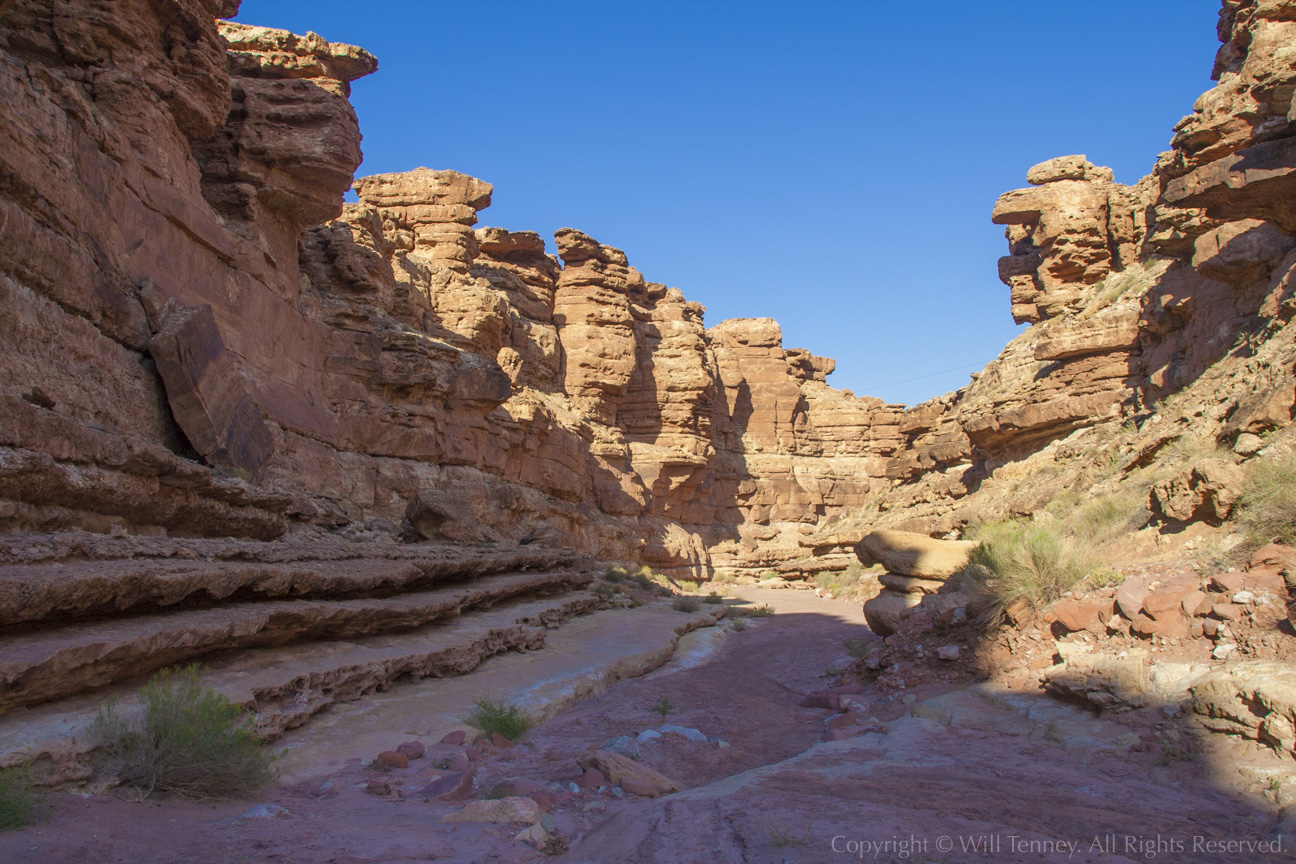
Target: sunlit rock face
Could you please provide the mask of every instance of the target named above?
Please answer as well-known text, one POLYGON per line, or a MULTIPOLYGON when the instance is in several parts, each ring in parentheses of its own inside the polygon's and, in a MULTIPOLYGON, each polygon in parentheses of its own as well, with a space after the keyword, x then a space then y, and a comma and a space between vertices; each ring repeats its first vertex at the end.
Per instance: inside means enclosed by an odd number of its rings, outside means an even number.
POLYGON ((702 306, 637 271, 626 253, 572 228, 554 236, 481 224, 494 190, 488 182, 450 170, 421 169, 357 178, 361 135, 348 99, 350 82, 379 68, 363 48, 223 20, 238 4, 20 0, 0 12, 0 134, 0 293, 6 350, 0 358, 0 445, 8 453, 0 483, 0 527, 262 537, 357 530, 380 521, 424 542, 560 544, 700 578, 722 569, 814 573, 813 554, 847 550, 871 523, 943 534, 985 514, 1017 512, 1071 474, 1023 486, 1012 472, 1073 462, 1076 436, 1122 424, 1174 393, 1198 387, 1221 437, 1270 431, 1290 422, 1290 367, 1281 348, 1292 308, 1293 18, 1284 2, 1225 2, 1215 89, 1203 96, 1149 176, 1128 187, 1082 156, 1061 156, 1028 169, 1025 188, 1001 196, 990 217, 1006 229, 1009 254, 998 262, 1012 316, 1029 327, 965 388, 909 409, 829 387, 834 361, 785 345, 772 318, 706 323, 702 306))

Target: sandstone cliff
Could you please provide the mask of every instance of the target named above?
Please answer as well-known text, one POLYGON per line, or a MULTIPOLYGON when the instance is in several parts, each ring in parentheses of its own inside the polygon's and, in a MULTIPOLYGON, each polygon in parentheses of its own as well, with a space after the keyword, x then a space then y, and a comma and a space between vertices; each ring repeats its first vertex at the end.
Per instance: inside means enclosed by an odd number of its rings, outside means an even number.
POLYGON ((359 203, 342 205, 362 153, 347 82, 376 71, 378 61, 360 48, 222 20, 238 3, 210 1, 51 4, 25 1, 7 6, 0 21, 4 97, 0 287, 8 349, 0 363, 0 527, 10 531, 80 529, 121 533, 274 538, 293 533, 460 543, 564 545, 703 577, 717 564, 762 568, 800 554, 795 539, 828 516, 862 502, 884 473, 878 455, 899 442, 875 400, 859 400, 825 386, 833 362, 784 348, 774 321, 739 321, 706 330, 701 307, 672 288, 646 281, 621 252, 572 229, 558 232, 554 256, 536 234, 475 226, 493 191, 488 183, 455 172, 423 170, 355 179, 359 203))
POLYGON ((1296 244, 1289 206, 1296 191, 1296 116, 1291 105, 1296 78, 1296 7, 1282 0, 1225 0, 1219 21, 1220 49, 1213 72, 1218 82, 1175 127, 1171 150, 1158 158, 1152 173, 1130 187, 1113 182, 1112 172, 1076 155, 1049 160, 1027 171, 1028 188, 1005 193, 994 206, 992 220, 1005 226, 1010 255, 999 260, 999 276, 1010 289, 1013 317, 1031 325, 959 393, 904 411, 902 447, 887 469, 897 485, 803 541, 810 551, 844 548, 875 526, 896 526, 942 535, 975 521, 1034 513, 1062 492, 1094 495, 1131 490, 1157 515, 1173 523, 1210 516, 1211 510, 1167 503, 1175 494, 1201 504, 1207 484, 1193 460, 1245 461, 1263 450, 1283 452, 1293 447, 1290 427, 1296 395, 1296 347, 1290 327, 1296 244))
POLYGON ((1226 0, 1216 78, 1149 177, 1126 187, 1079 155, 1051 160, 1028 171, 1029 188, 1005 194, 993 208, 1010 246, 999 266, 1016 320, 1032 325, 962 391, 907 409, 828 387, 833 361, 785 346, 774 320, 740 319, 705 327, 702 307, 633 269, 625 253, 571 228, 558 232, 551 248, 535 233, 477 225, 494 190, 476 177, 427 169, 352 179, 362 153, 348 82, 378 69, 362 48, 224 21, 239 5, 223 0, 18 1, 0 11, 0 330, 0 530, 266 538, 336 534, 355 540, 570 547, 605 558, 638 560, 681 576, 845 566, 842 558, 815 559, 885 524, 945 533, 984 516, 1028 512, 1059 490, 1111 483, 1092 456, 1124 473, 1143 467, 1186 429, 1224 444, 1289 425, 1295 393, 1290 335, 1293 246, 1293 17, 1289 2, 1226 0))

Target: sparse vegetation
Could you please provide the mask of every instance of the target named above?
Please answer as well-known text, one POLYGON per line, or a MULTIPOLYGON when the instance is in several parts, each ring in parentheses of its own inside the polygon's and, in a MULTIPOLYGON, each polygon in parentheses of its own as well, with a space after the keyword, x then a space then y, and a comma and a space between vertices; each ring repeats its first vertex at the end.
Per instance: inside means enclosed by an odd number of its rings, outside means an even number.
POLYGON ((761 605, 750 607, 734 607, 730 610, 733 615, 746 617, 767 617, 775 614, 773 609, 765 603, 761 605))
POLYGON ((474 709, 464 718, 464 722, 481 731, 484 736, 490 736, 497 733, 511 740, 516 740, 526 733, 533 725, 532 719, 516 705, 501 699, 492 699, 483 697, 475 702, 474 709))
POLYGON ((35 823, 42 815, 40 798, 25 772, 19 769, 11 768, 0 772, 0 832, 19 829, 35 823))
POLYGON ((1107 566, 1097 568, 1089 573, 1085 580, 1086 584, 1097 588, 1101 588, 1119 584, 1125 581, 1126 575, 1113 567, 1107 566))
POLYGON ((735 632, 742 632, 746 627, 746 621, 740 618, 730 621, 730 629, 735 632))
POLYGON ((712 605, 718 605, 723 604, 724 599, 717 591, 711 591, 704 600, 705 603, 712 605))
POLYGON ((677 707, 670 701, 668 697, 663 697, 659 702, 651 707, 650 710, 660 714, 664 718, 677 707))
POLYGON ((688 613, 696 612, 701 608, 702 602, 700 598, 693 596, 681 595, 674 598, 671 605, 675 610, 688 613))
POLYGON ((242 709, 222 695, 199 684, 197 665, 157 673, 141 690, 142 718, 124 718, 112 701, 102 707, 93 725, 111 767, 123 784, 135 790, 141 800, 158 790, 197 800, 247 797, 273 779, 272 759, 261 747, 242 714, 242 709))
POLYGON ((842 640, 843 646, 849 655, 854 658, 859 659, 865 657, 871 649, 870 643, 866 640, 862 638, 858 639, 847 637, 842 640))
POLYGON ((1256 547, 1275 542, 1291 545, 1296 541, 1296 453, 1253 460, 1247 467, 1245 481, 1240 500, 1240 513, 1239 522, 1251 546, 1256 547))
POLYGON ((991 597, 996 619, 1001 621, 1009 608, 1023 604, 1030 609, 1038 609, 1057 599, 1083 579, 1092 568, 1082 555, 1076 543, 1052 523, 1017 520, 983 524, 971 532, 971 539, 981 542, 972 555, 972 574, 991 597))
POLYGON ((813 581, 816 587, 832 594, 834 598, 843 599, 865 598, 871 594, 869 587, 877 587, 872 574, 865 575, 861 563, 855 560, 845 570, 837 571, 824 570, 815 575, 813 581))
POLYGON ((736 582, 737 578, 735 574, 729 571, 717 571, 713 576, 711 581, 715 584, 731 584, 736 582))
POLYGON ((801 835, 795 835, 791 829, 776 823, 771 823, 765 827, 766 840, 775 848, 782 848, 790 846, 804 846, 808 840, 810 833, 813 828, 814 822, 812 821, 801 835))

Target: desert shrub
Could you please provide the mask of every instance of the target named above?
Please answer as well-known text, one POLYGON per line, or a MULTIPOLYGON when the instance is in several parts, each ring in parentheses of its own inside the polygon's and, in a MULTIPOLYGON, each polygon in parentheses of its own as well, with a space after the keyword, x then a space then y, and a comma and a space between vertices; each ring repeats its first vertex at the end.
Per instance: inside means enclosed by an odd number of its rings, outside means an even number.
POLYGON ((739 618, 730 622, 730 630, 737 632, 742 632, 746 627, 746 621, 739 618))
POLYGON ((716 584, 730 584, 736 582, 737 578, 735 574, 729 571, 717 571, 712 578, 712 582, 716 584))
POLYGON ((497 733, 511 740, 517 740, 533 726, 532 718, 516 705, 501 699, 492 699, 484 697, 475 702, 473 710, 463 718, 465 722, 482 732, 487 737, 497 733))
POLYGON ((702 602, 700 598, 693 596, 682 595, 674 598, 672 602, 672 608, 678 611, 689 613, 696 612, 701 608, 702 602))
POLYGON ((974 577, 990 596, 997 618, 1001 619, 1006 609, 1023 603, 1030 609, 1038 609, 1057 599, 1084 578, 1091 568, 1079 551, 1078 545, 1055 524, 1049 522, 1005 521, 980 525, 969 534, 981 544, 973 551, 971 564, 974 577))
POLYGON ((1296 454, 1285 455, 1254 460, 1247 466, 1240 502, 1240 516, 1238 520, 1251 545, 1258 547, 1273 541, 1289 545, 1296 543, 1296 454))
POLYGON ((767 617, 775 614, 773 608, 763 603, 762 605, 750 607, 735 607, 734 612, 738 615, 749 617, 767 617))
POLYGON ((672 703, 668 697, 663 697, 660 701, 651 707, 650 710, 660 714, 664 718, 677 707, 672 703))
POLYGON ((841 599, 863 596, 866 592, 866 585, 871 583, 865 581, 861 563, 855 560, 843 571, 823 570, 816 574, 812 580, 816 587, 831 593, 835 597, 841 599))
POLYGON ((154 676, 141 690, 142 717, 128 719, 119 714, 114 701, 102 706, 93 726, 111 767, 123 784, 136 790, 142 799, 158 790, 197 800, 247 797, 263 786, 274 777, 272 760, 257 741, 240 708, 223 695, 199 685, 196 664, 179 669, 165 670, 154 676))
POLYGON ((705 603, 712 605, 718 605, 723 603, 724 599, 718 592, 712 591, 708 595, 704 600, 705 603))
POLYGON ((864 657, 871 651, 871 644, 865 639, 855 639, 847 637, 842 640, 844 648, 851 657, 859 659, 864 657))
POLYGON ((1082 495, 1070 490, 1060 493, 1044 510, 1056 520, 1058 529, 1064 534, 1074 538, 1089 549, 1107 543, 1127 532, 1145 525, 1150 515, 1141 498, 1132 490, 1124 490, 1085 501, 1082 495))
POLYGON ((1078 508, 1068 526, 1070 532, 1083 542, 1100 545, 1108 542, 1120 535, 1136 529, 1146 523, 1150 515, 1143 502, 1131 492, 1123 492, 1098 497, 1078 508))
POLYGON ((604 574, 605 580, 611 583, 618 583, 626 579, 628 575, 624 568, 614 566, 607 569, 604 574))
POLYGON ((612 598, 619 591, 618 586, 611 585, 606 583, 597 583, 591 587, 591 591, 601 597, 608 599, 612 598))
POLYGON ((1087 585, 1097 588, 1101 588, 1122 584, 1127 578, 1125 574, 1110 566, 1104 566, 1096 569, 1089 573, 1085 579, 1087 585))
POLYGON ((0 832, 19 829, 35 823, 42 816, 41 801, 24 771, 12 768, 0 772, 0 832))

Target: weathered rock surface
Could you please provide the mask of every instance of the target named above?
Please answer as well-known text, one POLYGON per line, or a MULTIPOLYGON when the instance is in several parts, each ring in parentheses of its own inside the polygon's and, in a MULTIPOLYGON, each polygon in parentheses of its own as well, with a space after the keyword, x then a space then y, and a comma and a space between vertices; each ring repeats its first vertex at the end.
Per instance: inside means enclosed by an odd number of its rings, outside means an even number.
MULTIPOLYGON (((1010 244, 999 266, 1014 318, 1031 325, 963 389, 908 409, 828 387, 833 361, 785 345, 773 319, 737 319, 706 327, 702 307, 634 270, 626 253, 571 228, 557 232, 553 255, 538 234, 477 225, 495 190, 485 180, 429 168, 354 179, 362 153, 348 82, 378 68, 368 52, 319 37, 216 21, 232 4, 19 0, 0 9, 0 333, 0 529, 15 532, 80 530, 138 538, 355 539, 367 547, 349 575, 343 556, 309 566, 257 559, 206 569, 200 559, 91 564, 55 554, 50 565, 0 573, 0 615, 33 631, 95 615, 156 614, 159 606, 289 598, 300 584, 322 604, 432 588, 435 568, 388 552, 400 542, 475 544, 480 548, 567 547, 699 579, 718 571, 809 573, 843 567, 856 543, 884 529, 946 536, 973 521, 1032 513, 1063 490, 1094 495, 1153 463, 1164 469, 1148 499, 1160 518, 1218 521, 1231 515, 1232 463, 1170 464, 1181 438, 1212 438, 1244 460, 1284 441, 1296 403, 1296 299, 1292 20, 1288 3, 1227 0, 1221 20, 1216 87, 1200 99, 1151 175, 1129 187, 1081 156, 1062 156, 1029 169, 1026 188, 1002 195, 991 214, 1010 244)), ((913 549, 865 550, 893 571, 868 615, 882 632, 915 603, 942 615, 962 599, 943 589, 914 600, 954 570, 920 564, 913 549)), ((1174 604, 1154 613, 1140 596, 1130 624, 1153 635, 1175 632, 1174 604)))
POLYGON ((1257 740, 1275 748, 1287 756, 1296 752, 1296 671, 1288 664, 1270 661, 1255 661, 1226 667, 1212 672, 1192 687, 1192 708, 1206 726, 1214 730, 1257 740))
POLYGON ((1244 470, 1232 462, 1219 458, 1204 458, 1180 473, 1157 484, 1151 490, 1151 505, 1154 510, 1174 519, 1185 521, 1200 519, 1219 524, 1228 518, 1232 513, 1244 484, 1244 470))
POLYGON ((882 564, 890 570, 907 576, 931 580, 942 580, 967 567, 972 552, 977 546, 975 542, 942 540, 911 532, 892 530, 881 530, 870 533, 862 539, 856 552, 865 565, 882 564))
POLYGON ((654 798, 663 795, 680 791, 678 785, 655 770, 622 754, 598 749, 581 762, 583 767, 596 769, 610 781, 631 794, 654 798))

